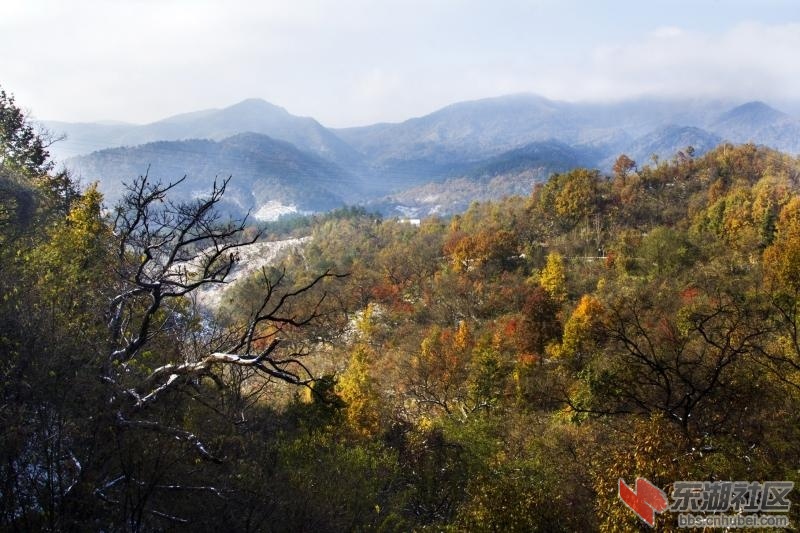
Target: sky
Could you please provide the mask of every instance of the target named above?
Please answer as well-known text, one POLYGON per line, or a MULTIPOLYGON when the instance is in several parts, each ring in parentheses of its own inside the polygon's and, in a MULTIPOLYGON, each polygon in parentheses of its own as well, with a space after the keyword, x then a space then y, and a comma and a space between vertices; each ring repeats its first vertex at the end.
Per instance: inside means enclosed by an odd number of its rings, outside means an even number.
POLYGON ((0 85, 37 119, 75 121, 117 120, 143 124, 182 112, 228 106, 247 98, 263 98, 297 115, 312 116, 327 126, 344 127, 417 117, 454 102, 528 91, 560 101, 613 100, 637 97, 712 98, 738 102, 756 99, 800 111, 800 1, 796 0, 484 0, 0 0, 0 85))

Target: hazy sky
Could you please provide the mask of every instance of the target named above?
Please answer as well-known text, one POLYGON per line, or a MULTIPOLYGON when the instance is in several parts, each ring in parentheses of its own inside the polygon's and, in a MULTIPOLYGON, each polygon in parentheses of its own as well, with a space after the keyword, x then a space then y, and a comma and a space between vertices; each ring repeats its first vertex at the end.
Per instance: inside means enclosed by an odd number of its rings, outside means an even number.
POLYGON ((299 115, 311 115, 330 127, 406 119, 456 101, 517 92, 532 92, 563 100, 610 99, 641 95, 716 97, 735 100, 760 99, 776 104, 800 100, 800 0, 633 0, 629 1, 573 0, 328 0, 0 0, 0 84, 39 119, 86 120, 114 119, 143 123, 181 112, 229 105, 249 97, 261 97, 299 115))

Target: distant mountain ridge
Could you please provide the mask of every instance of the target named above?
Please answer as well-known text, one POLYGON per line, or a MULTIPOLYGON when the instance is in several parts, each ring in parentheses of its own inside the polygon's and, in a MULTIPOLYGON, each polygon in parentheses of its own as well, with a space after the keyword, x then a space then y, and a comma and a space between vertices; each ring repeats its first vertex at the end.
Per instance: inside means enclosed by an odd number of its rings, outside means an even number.
POLYGON ((395 215, 416 218, 437 214, 444 215, 456 213, 465 210, 473 201, 484 201, 512 195, 528 195, 535 184, 547 179, 553 172, 564 172, 579 166, 591 166, 598 156, 593 150, 576 148, 557 141, 550 140, 531 143, 477 163, 463 176, 427 183, 369 202, 370 208, 395 215))
MULTIPOLYGON (((723 141, 721 137, 713 133, 694 126, 680 126, 671 124, 656 129, 628 143, 623 151, 627 155, 636 161, 649 164, 651 158, 668 159, 673 156, 679 151, 691 146, 696 154, 700 155, 712 149, 723 141)), ((611 167, 617 155, 610 155, 600 162, 600 168, 606 169, 611 167)))
POLYGON ((112 148, 69 159, 69 166, 86 182, 99 181, 101 190, 110 202, 117 200, 124 192, 123 184, 146 172, 153 179, 164 182, 173 181, 185 175, 187 179, 175 191, 185 197, 193 197, 207 192, 215 179, 219 180, 235 175, 224 198, 228 212, 240 216, 248 211, 255 212, 272 201, 276 209, 283 205, 294 210, 327 210, 356 200, 349 191, 359 188, 356 178, 330 161, 300 150, 290 143, 276 140, 261 134, 243 133, 218 141, 199 139, 180 141, 160 141, 132 147, 112 148))
POLYGON ((367 155, 380 160, 388 160, 413 152, 422 154, 437 147, 457 153, 483 157, 494 155, 535 141, 556 140, 573 145, 609 146, 623 144, 668 123, 702 127, 730 107, 720 102, 666 101, 637 100, 626 102, 604 104, 576 103, 553 101, 536 95, 520 94, 453 104, 431 114, 399 123, 335 130, 342 138, 367 155))
POLYGON ((699 155, 724 141, 753 142, 796 154, 800 152, 800 120, 758 101, 741 104, 720 101, 643 99, 608 103, 574 103, 551 100, 527 93, 452 104, 432 113, 401 122, 351 128, 329 129, 310 117, 299 117, 263 100, 250 99, 225 108, 186 113, 145 125, 117 123, 90 124, 44 123, 53 133, 66 133, 69 138, 53 148, 53 153, 86 180, 99 179, 112 200, 118 192, 120 179, 131 179, 147 169, 172 178, 188 173, 198 183, 218 175, 232 175, 243 196, 236 201, 249 209, 259 209, 264 201, 290 202, 285 209, 319 209, 344 202, 383 202, 433 183, 441 198, 459 198, 458 206, 466 201, 463 194, 448 194, 447 187, 470 190, 464 183, 478 183, 482 196, 528 188, 532 180, 546 179, 549 174, 577 166, 597 167, 606 172, 621 152, 644 164, 653 156, 668 158, 691 144, 699 155))
POLYGON ((54 155, 63 159, 107 148, 138 145, 158 141, 170 141, 196 139, 221 140, 240 133, 260 133, 292 144, 301 149, 337 162, 354 163, 361 157, 335 134, 310 117, 299 117, 291 114, 283 108, 258 99, 248 99, 223 109, 213 109, 181 114, 145 125, 43 122, 44 126, 53 132, 66 134, 67 139, 54 147, 54 155))
POLYGON ((725 139, 735 142, 756 142, 793 153, 800 153, 800 121, 759 101, 753 101, 736 107, 723 114, 710 126, 713 131, 725 132, 725 139))

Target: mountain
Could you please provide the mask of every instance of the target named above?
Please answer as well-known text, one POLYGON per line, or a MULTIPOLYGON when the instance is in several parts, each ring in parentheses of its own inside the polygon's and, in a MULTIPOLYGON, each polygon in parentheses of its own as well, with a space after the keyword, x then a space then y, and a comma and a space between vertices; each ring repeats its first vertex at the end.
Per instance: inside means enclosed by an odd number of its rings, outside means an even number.
POLYGON ((512 195, 528 195, 535 184, 544 181, 553 173, 564 172, 576 167, 596 165, 600 153, 590 148, 572 147, 557 141, 549 140, 528 144, 476 163, 462 176, 416 186, 371 202, 369 207, 391 216, 401 216, 415 218, 436 214, 447 215, 465 210, 472 202, 493 200, 512 195))
POLYGON ((46 128, 56 134, 65 134, 67 139, 53 145, 53 155, 60 159, 64 159, 106 148, 138 145, 158 141, 201 139, 221 140, 240 133, 260 133, 290 143, 303 150, 344 165, 351 166, 357 164, 360 158, 359 154, 329 130, 312 118, 292 115, 285 109, 258 99, 249 99, 223 109, 206 110, 178 115, 145 125, 82 123, 42 122, 46 128))
POLYGON ((119 123, 87 124, 45 123, 54 133, 67 132, 69 139, 52 147, 55 154, 81 154, 66 161, 86 179, 100 178, 111 199, 119 195, 119 179, 139 175, 150 163, 152 171, 168 178, 188 174, 191 180, 209 180, 215 175, 234 175, 234 183, 243 183, 235 202, 239 209, 264 209, 264 217, 294 209, 320 209, 345 202, 377 202, 382 210, 393 213, 397 205, 412 209, 449 211, 474 199, 489 199, 517 192, 527 192, 535 181, 575 166, 595 167, 608 172, 619 153, 626 153, 640 163, 647 163, 653 154, 664 160, 691 145, 699 155, 724 140, 762 144, 792 153, 800 153, 800 121, 759 101, 736 105, 729 102, 694 99, 672 100, 639 99, 613 102, 562 102, 531 94, 519 94, 451 104, 430 114, 401 122, 330 130, 312 118, 295 116, 282 108, 255 98, 227 107, 177 115, 145 126, 119 123), (98 147, 105 150, 88 154, 98 147))
POLYGON ((239 215, 252 209, 258 217, 267 219, 284 212, 325 210, 356 200, 353 191, 359 190, 360 182, 344 169, 315 155, 300 150, 287 142, 276 140, 262 134, 244 133, 218 141, 200 139, 181 141, 161 141, 132 147, 112 148, 69 159, 67 164, 85 183, 98 180, 109 204, 115 201, 124 193, 123 181, 128 182, 149 170, 149 176, 162 182, 173 181, 185 175, 188 179, 176 189, 176 193, 187 198, 202 194, 209 190, 214 179, 232 176, 225 198, 227 211, 239 215))
POLYGON ((696 100, 662 100, 642 99, 619 102, 572 103, 550 100, 533 94, 518 94, 453 104, 430 114, 395 124, 386 124, 334 130, 338 136, 359 151, 370 164, 373 173, 381 175, 388 184, 419 183, 462 175, 476 163, 527 144, 554 140, 569 145, 591 149, 605 157, 618 154, 632 142, 644 135, 673 123, 703 128, 731 106, 725 102, 696 100))
POLYGON ((549 172, 562 172, 576 167, 585 166, 592 167, 596 165, 603 152, 591 147, 570 146, 555 140, 546 141, 535 142, 513 149, 475 164, 466 176, 475 179, 484 179, 524 172, 534 169, 543 169, 549 172))
POLYGON ((672 123, 701 127, 730 107, 724 102, 687 100, 683 101, 639 100, 605 103, 574 103, 555 101, 531 94, 519 94, 453 104, 428 115, 396 124, 387 124, 335 130, 340 137, 369 158, 378 162, 415 158, 425 158, 444 153, 477 159, 501 153, 528 143, 553 139, 572 145, 579 144, 606 147, 638 137, 655 129, 672 123))
POLYGON ((730 140, 750 139, 754 133, 788 119, 787 115, 759 101, 752 101, 736 107, 720 115, 713 125, 716 130, 725 132, 730 136, 730 140))
POLYGON ((564 104, 533 95, 524 94, 453 104, 431 114, 396 124, 380 124, 372 126, 335 130, 338 135, 360 152, 369 163, 372 175, 378 176, 384 190, 402 190, 403 188, 465 175, 486 159, 527 144, 554 139, 572 141, 576 138, 573 125, 564 120, 564 104))
POLYGON ((340 137, 373 160, 380 162, 408 159, 408 154, 413 154, 416 159, 430 158, 434 160, 453 156, 477 158, 497 153, 530 142, 563 137, 566 124, 561 121, 563 104, 537 96, 524 94, 454 104, 425 116, 411 119, 399 124, 381 124, 374 126, 336 130, 340 137))
POLYGON ((774 148, 794 153, 800 152, 800 121, 759 101, 752 101, 736 107, 720 115, 716 121, 711 125, 712 129, 727 140, 738 143, 747 142, 753 142, 767 145, 774 148))
MULTIPOLYGON (((669 159, 690 146, 694 149, 694 153, 699 156, 712 149, 723 141, 720 136, 697 127, 687 126, 668 125, 657 129, 630 142, 620 151, 641 164, 649 163, 652 156, 656 156, 660 159, 669 159)), ((600 168, 610 168, 618 155, 612 154, 599 163, 600 168)))

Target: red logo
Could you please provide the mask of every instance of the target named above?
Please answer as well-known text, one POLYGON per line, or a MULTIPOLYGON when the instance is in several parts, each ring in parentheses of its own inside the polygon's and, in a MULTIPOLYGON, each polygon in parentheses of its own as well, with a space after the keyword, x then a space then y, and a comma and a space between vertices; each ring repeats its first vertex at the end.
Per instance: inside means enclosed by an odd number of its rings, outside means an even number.
POLYGON ((621 500, 643 520, 652 527, 655 521, 655 513, 661 513, 668 509, 668 499, 664 492, 644 478, 637 478, 635 483, 636 491, 632 490, 620 477, 619 482, 619 496, 621 500))

